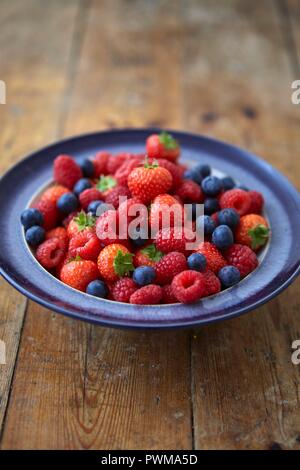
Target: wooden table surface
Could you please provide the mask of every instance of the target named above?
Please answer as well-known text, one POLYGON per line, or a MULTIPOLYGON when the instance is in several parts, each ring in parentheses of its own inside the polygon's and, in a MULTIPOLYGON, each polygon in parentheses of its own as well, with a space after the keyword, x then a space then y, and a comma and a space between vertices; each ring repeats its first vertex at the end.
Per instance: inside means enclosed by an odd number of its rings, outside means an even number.
MULTIPOLYGON (((29 152, 62 137, 95 130, 127 126, 157 126, 194 131, 226 140, 255 152, 284 173, 300 190, 300 107, 291 103, 291 82, 300 78, 300 3, 296 0, 187 0, 112 0, 51 0, 0 0, 0 78, 7 84, 7 105, 0 105, 0 169, 1 173, 29 152)), ((0 366, 0 444, 2 449, 291 449, 300 449, 300 367, 291 363, 291 343, 300 337, 300 279, 265 306, 239 318, 190 331, 137 332, 101 328, 67 318, 30 302, 1 279, 0 284, 0 338, 6 342, 8 364, 0 366)))

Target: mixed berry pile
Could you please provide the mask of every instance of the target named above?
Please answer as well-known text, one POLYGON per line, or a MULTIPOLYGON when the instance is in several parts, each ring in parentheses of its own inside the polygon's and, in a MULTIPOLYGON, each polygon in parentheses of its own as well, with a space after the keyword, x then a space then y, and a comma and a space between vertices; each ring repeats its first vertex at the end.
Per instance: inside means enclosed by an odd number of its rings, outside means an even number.
POLYGON ((208 164, 200 164, 190 169, 179 163, 180 145, 170 134, 164 133, 148 136, 145 154, 135 154, 124 152, 113 155, 106 151, 102 151, 78 164, 70 155, 60 155, 55 158, 53 169, 54 183, 44 191, 38 200, 21 214, 21 222, 24 228, 27 242, 32 248, 39 263, 52 274, 71 287, 97 297, 134 304, 151 304, 190 303, 219 292, 236 284, 258 266, 257 252, 267 243, 270 231, 267 221, 262 215, 264 200, 262 194, 239 185, 230 177, 219 178, 213 175, 208 164), (193 230, 204 231, 204 239, 191 250, 187 249, 186 238, 173 219, 168 227, 162 227, 160 217, 165 206, 177 206, 185 219, 185 204, 189 204, 192 209, 189 213, 193 230), (138 225, 135 236, 120 237, 117 229, 112 236, 107 229, 113 221, 120 225, 124 217, 129 223, 132 218, 130 208, 135 204, 146 205, 146 223, 149 228, 158 220, 158 229, 154 237, 149 238, 138 225), (199 203, 204 205, 204 215, 197 216, 196 207, 199 203))

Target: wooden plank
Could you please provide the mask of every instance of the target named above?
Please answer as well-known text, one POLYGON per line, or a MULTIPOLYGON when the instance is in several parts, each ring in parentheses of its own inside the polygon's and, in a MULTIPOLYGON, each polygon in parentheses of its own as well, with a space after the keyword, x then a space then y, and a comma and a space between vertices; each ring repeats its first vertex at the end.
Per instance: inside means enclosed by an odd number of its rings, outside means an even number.
MULTIPOLYGON (((275 5, 271 2, 247 2, 233 1, 223 3, 220 10, 218 2, 195 2, 185 12, 185 31, 190 31, 184 37, 185 57, 183 66, 186 73, 184 96, 186 124, 189 128, 211 134, 244 146, 262 155, 281 170, 299 185, 300 165, 297 156, 299 152, 298 126, 300 110, 290 104, 290 92, 291 68, 275 5)), ((299 403, 300 381, 299 368, 291 363, 291 345, 293 340, 300 338, 300 323, 297 314, 300 301, 298 280, 282 295, 253 313, 237 319, 203 328, 198 331, 192 344, 192 370, 195 447, 205 449, 240 449, 299 448, 299 426, 300 412, 299 403)))
MULTIPOLYGON (((3 0, 1 4, 0 27, 0 66, 1 74, 0 79, 6 81, 7 93, 7 105, 0 105, 0 120, 1 124, 0 143, 1 158, 0 163, 0 172, 4 171, 25 154, 54 139, 56 132, 56 122, 59 106, 59 100, 65 86, 64 77, 72 32, 72 26, 76 11, 77 2, 69 3, 60 7, 60 17, 56 13, 59 1, 52 2, 52 8, 40 1, 28 1, 25 9, 22 0, 13 1, 3 0)), ((6 365, 0 365, 0 436, 6 411, 19 343, 27 301, 1 278, 0 287, 0 339, 6 343, 6 365)))
MULTIPOLYGON (((138 332, 104 329, 68 319, 31 304, 28 310, 11 399, 3 437, 2 448, 130 449, 146 448, 153 449, 192 449, 189 338, 188 332, 138 332)), ((138 125, 153 124, 181 126, 180 65, 181 52, 177 38, 178 27, 175 8, 168 20, 169 26, 163 30, 157 26, 166 9, 164 2, 148 5, 156 21, 145 15, 144 3, 136 2, 129 10, 122 1, 94 1, 85 16, 86 30, 82 46, 76 46, 80 58, 72 65, 76 76, 67 91, 61 124, 64 135, 118 125, 138 125), (166 58, 172 62, 172 75, 165 75, 166 58), (160 46, 166 44, 167 52, 160 46)))

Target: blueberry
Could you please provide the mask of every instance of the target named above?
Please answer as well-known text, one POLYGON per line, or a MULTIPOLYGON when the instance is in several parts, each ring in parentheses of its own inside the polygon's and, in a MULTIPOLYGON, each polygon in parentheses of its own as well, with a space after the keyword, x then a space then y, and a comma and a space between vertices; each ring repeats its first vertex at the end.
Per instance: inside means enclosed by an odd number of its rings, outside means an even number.
POLYGON ((220 226, 216 227, 212 234, 212 241, 216 246, 218 249, 223 250, 228 248, 233 244, 234 240, 233 234, 231 229, 226 225, 218 225, 220 226))
POLYGON ((94 169, 95 171, 94 165, 92 161, 88 159, 84 159, 80 164, 81 169, 84 176, 89 178, 94 176, 94 169))
POLYGON ((240 219, 240 217, 238 213, 235 209, 231 208, 227 208, 222 210, 218 213, 218 220, 220 225, 226 225, 232 228, 236 227, 239 223, 240 219))
POLYGON ((148 232, 141 229, 141 227, 137 227, 133 229, 130 229, 130 238, 135 247, 140 247, 144 246, 147 241, 148 243, 148 232))
POLYGON ((108 289, 106 285, 103 281, 99 280, 95 280, 91 282, 90 282, 87 287, 86 289, 86 293, 101 298, 106 298, 108 294, 108 289))
POLYGON ((133 279, 136 284, 142 286, 144 286, 152 283, 154 280, 156 273, 154 268, 149 266, 141 266, 137 268, 136 268, 133 273, 133 279))
POLYGON ((25 230, 35 225, 39 225, 37 226, 43 225, 44 220, 43 216, 40 211, 34 208, 30 208, 23 211, 20 218, 21 220, 22 225, 24 226, 25 230))
POLYGON ((78 206, 78 200, 74 193, 65 193, 58 199, 57 203, 57 207, 60 212, 67 215, 76 210, 78 206))
POLYGON ((202 188, 205 194, 208 196, 214 197, 215 196, 221 191, 222 187, 222 183, 220 179, 214 176, 207 176, 202 182, 202 188))
POLYGON ((196 168, 192 168, 185 171, 184 176, 183 174, 184 179, 188 179, 193 181, 198 184, 201 185, 202 179, 203 179, 200 173, 196 168))
POLYGON ((208 236, 211 235, 216 227, 216 223, 215 222, 210 216, 206 215, 199 217, 196 222, 196 227, 198 231, 204 230, 204 235, 208 236))
POLYGON ((85 190, 90 188, 93 186, 88 178, 81 178, 83 179, 78 180, 73 189, 73 191, 77 196, 85 190))
POLYGON ((87 211, 88 213, 92 213, 93 216, 96 216, 97 214, 97 210, 99 206, 103 204, 103 201, 99 200, 93 200, 88 206, 87 211))
POLYGON ((29 228, 27 230, 25 234, 26 241, 27 241, 29 245, 33 246, 37 246, 43 242, 45 238, 45 232, 44 228, 41 227, 36 225, 29 228))
POLYGON ((201 164, 196 166, 195 165, 195 169, 201 174, 202 178, 204 178, 210 175, 211 173, 211 169, 209 165, 205 164, 201 164))
POLYGON ((221 282, 224 287, 230 287, 236 284, 240 281, 241 278, 239 270, 236 267, 232 266, 225 266, 219 271, 218 276, 221 282))
POLYGON ((204 255, 199 253, 193 253, 187 258, 187 262, 189 269, 195 270, 198 271, 204 271, 206 267, 207 261, 206 263, 206 259, 204 255))
POLYGON ((225 191, 233 189, 235 186, 235 181, 230 177, 228 176, 221 179, 223 187, 223 188, 225 191))
POLYGON ((206 200, 204 202, 204 213, 208 215, 210 215, 214 213, 214 212, 218 212, 220 210, 220 206, 218 200, 214 198, 206 198, 206 200))

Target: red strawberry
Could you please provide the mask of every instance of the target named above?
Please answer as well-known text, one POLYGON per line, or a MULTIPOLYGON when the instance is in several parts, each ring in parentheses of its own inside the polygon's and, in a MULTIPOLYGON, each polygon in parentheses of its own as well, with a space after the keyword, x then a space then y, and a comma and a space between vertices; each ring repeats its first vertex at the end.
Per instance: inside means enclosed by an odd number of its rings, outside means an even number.
POLYGON ((160 194, 167 193, 172 185, 172 177, 169 171, 161 167, 157 164, 150 165, 146 162, 143 167, 139 167, 134 169, 129 175, 128 180, 128 186, 131 192, 132 196, 138 197, 146 204, 153 200, 157 196, 160 194))
POLYGON ((171 161, 175 162, 178 158, 180 153, 180 148, 178 143, 170 134, 162 131, 159 135, 155 134, 149 136, 146 141, 146 149, 147 153, 150 158, 164 158, 171 161))
POLYGON ((80 168, 77 164, 70 156, 66 155, 59 155, 54 161, 54 179, 57 183, 66 187, 72 190, 76 182, 83 176, 80 168))
POLYGON ((82 209, 87 210, 89 204, 94 201, 97 200, 103 200, 103 196, 101 192, 98 189, 94 188, 89 188, 80 193, 79 198, 79 199, 82 209))
POLYGON ((186 251, 186 246, 189 241, 192 242, 194 237, 191 231, 189 234, 191 238, 187 238, 187 230, 185 230, 181 227, 173 227, 169 228, 165 228, 158 231, 154 239, 154 242, 158 250, 164 253, 169 253, 173 251, 185 253, 186 251))
POLYGON ((59 265, 63 261, 65 254, 65 247, 64 243, 61 239, 57 238, 52 238, 45 241, 39 245, 36 251, 36 257, 40 264, 47 269, 51 269, 59 265))
POLYGON ((93 281, 99 278, 99 272, 96 264, 92 261, 79 259, 79 260, 70 261, 70 262, 64 265, 61 269, 60 277, 61 281, 70 286, 76 289, 84 292, 88 284, 93 281))
POLYGON ((128 177, 132 170, 142 165, 142 162, 140 158, 133 157, 125 161, 116 171, 114 175, 120 186, 121 185, 127 185, 127 183, 128 177))
POLYGON ((155 266, 156 263, 159 262, 163 255, 163 253, 158 250, 157 249, 154 244, 150 244, 145 247, 141 249, 140 249, 136 252, 134 257, 133 262, 136 267, 143 266, 155 266))
POLYGON ((124 277, 115 282, 111 289, 112 296, 115 301, 129 303, 130 298, 133 293, 137 290, 137 286, 136 285, 132 279, 127 277, 124 277))
POLYGON ((154 284, 150 284, 148 285, 140 288, 135 291, 130 297, 130 303, 133 304, 148 305, 159 304, 162 297, 162 289, 161 287, 154 284))
POLYGON ((154 267, 156 272, 155 282, 162 285, 169 284, 171 283, 174 276, 180 272, 187 269, 187 264, 185 256, 181 253, 177 252, 171 252, 162 257, 160 261, 156 263, 154 267))
POLYGON ((109 152, 105 151, 99 151, 95 156, 93 161, 94 165, 94 173, 96 178, 98 178, 102 175, 107 175, 108 171, 107 167, 108 161, 111 155, 109 152))
POLYGON ((45 235, 46 240, 53 238, 57 238, 61 240, 63 244, 65 252, 67 250, 69 242, 69 238, 67 232, 67 230, 63 227, 57 227, 55 228, 50 230, 46 232, 46 237, 45 235))
POLYGON ((251 203, 251 198, 248 192, 241 189, 233 189, 223 193, 219 201, 221 209, 230 208, 234 208, 241 216, 246 214, 249 210, 251 203))
POLYGON ((215 245, 209 242, 202 242, 196 251, 203 254, 206 258, 207 262, 207 268, 217 274, 221 268, 225 266, 227 263, 225 259, 218 249, 217 249, 215 245))
POLYGON ((101 275, 106 281, 114 281, 119 278, 124 276, 134 269, 132 262, 133 255, 129 251, 125 246, 118 243, 114 243, 107 246, 100 252, 98 259, 98 268, 101 275))
POLYGON ((206 287, 205 291, 204 296, 207 296, 219 293, 221 290, 221 283, 219 279, 212 271, 208 270, 206 270, 206 271, 202 273, 205 279, 206 283, 206 287))
POLYGON ((70 239, 79 233, 84 231, 95 232, 95 221, 96 223, 95 217, 92 216, 82 211, 82 212, 78 213, 69 223, 67 227, 67 232, 70 239))
POLYGON ((114 210, 108 210, 100 215, 97 220, 96 227, 96 233, 100 241, 104 245, 109 245, 115 243, 119 241, 119 227, 118 212, 114 210))
POLYGON ((175 276, 171 284, 174 296, 179 302, 186 303, 191 303, 196 301, 200 299, 205 294, 206 288, 206 282, 205 278, 202 273, 196 271, 190 270, 186 270, 181 272, 175 276))
POLYGON ((269 236, 270 229, 268 228, 268 224, 265 218, 258 214, 248 214, 241 217, 238 225, 235 231, 235 239, 236 243, 246 245, 250 247, 255 251, 258 251, 261 247, 265 245, 268 240, 269 236))
POLYGON ((159 158, 159 165, 164 168, 168 170, 172 176, 173 181, 172 185, 171 190, 174 190, 181 184, 183 176, 185 170, 183 170, 180 166, 176 164, 171 161, 161 158, 160 160, 159 158))
POLYGON ((248 195, 249 195, 251 199, 250 208, 248 209, 248 213, 251 214, 261 214, 263 207, 264 203, 264 199, 262 194, 260 192, 256 191, 248 191, 248 195))
POLYGON ((247 245, 234 244, 227 250, 226 250, 224 255, 229 265, 235 266, 239 270, 242 278, 244 277, 254 270, 258 265, 258 260, 256 255, 247 245))
POLYGON ((169 284, 162 287, 162 303, 164 304, 168 304, 177 303, 178 301, 174 295, 172 286, 169 284))
POLYGON ((60 185, 55 185, 50 187, 42 194, 41 198, 45 200, 50 200, 50 201, 55 203, 56 204, 58 200, 63 194, 71 192, 70 191, 70 190, 64 186, 60 185))
POLYGON ((49 199, 45 199, 41 198, 35 206, 42 214, 44 219, 44 222, 43 227, 47 230, 49 230, 55 227, 57 223, 58 217, 58 213, 56 205, 57 204, 49 199))
POLYGON ((151 205, 149 219, 150 225, 153 231, 167 227, 182 226, 184 219, 184 210, 181 204, 172 195, 166 194, 161 194, 156 197, 151 205))
POLYGON ((105 203, 113 205, 116 210, 119 206, 120 198, 130 198, 130 193, 129 189, 125 186, 117 186, 110 191, 105 198, 105 203))
POLYGON ((192 203, 194 202, 199 203, 203 202, 204 198, 203 193, 199 185, 198 184, 191 180, 183 180, 179 187, 177 188, 176 193, 184 203, 192 203))
POLYGON ((79 256, 83 259, 95 261, 97 258, 101 249, 101 244, 98 238, 95 233, 90 232, 86 231, 83 231, 78 233, 78 234, 71 238, 69 246, 69 251, 70 257, 74 257, 79 256))

